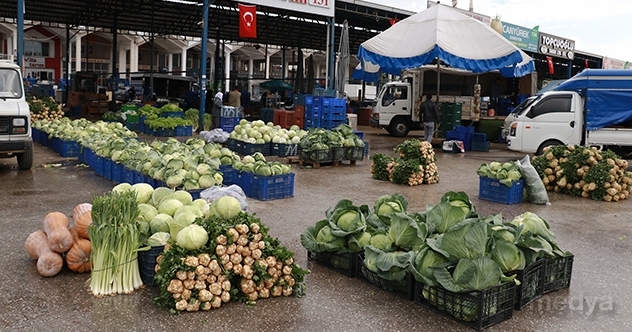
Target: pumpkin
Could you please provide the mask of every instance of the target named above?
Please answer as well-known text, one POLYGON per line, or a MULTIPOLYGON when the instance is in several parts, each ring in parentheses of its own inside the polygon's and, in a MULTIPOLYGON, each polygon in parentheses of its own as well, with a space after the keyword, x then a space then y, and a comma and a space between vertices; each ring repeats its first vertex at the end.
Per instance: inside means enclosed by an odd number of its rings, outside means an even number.
POLYGON ((69 223, 67 216, 59 212, 51 212, 45 216, 43 223, 43 229, 46 235, 50 249, 54 252, 63 253, 69 250, 73 246, 74 241, 68 229, 69 223))
POLYGON ((78 232, 75 228, 70 228, 69 230, 72 235, 75 242, 68 252, 66 252, 65 257, 68 268, 73 271, 80 273, 89 272, 91 269, 90 255, 91 253, 91 242, 88 240, 81 237, 78 232))
POLYGON ((40 274, 45 277, 50 277, 56 275, 61 269, 63 265, 63 259, 61 255, 50 250, 46 234, 40 230, 30 234, 27 238, 25 245, 26 250, 30 257, 37 260, 37 269, 40 274))
POLYGON ((89 239, 88 232, 88 228, 92 221, 91 211, 92 209, 92 204, 88 203, 83 203, 76 206, 73 210, 71 216, 74 221, 74 226, 81 237, 85 239, 89 239))

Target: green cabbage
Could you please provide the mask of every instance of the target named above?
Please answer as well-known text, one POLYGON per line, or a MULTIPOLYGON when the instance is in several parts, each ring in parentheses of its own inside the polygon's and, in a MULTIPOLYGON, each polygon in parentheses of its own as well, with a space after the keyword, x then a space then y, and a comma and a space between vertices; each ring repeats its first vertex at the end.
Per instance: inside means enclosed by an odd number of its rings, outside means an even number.
POLYGON ((172 216, 175 214, 176 210, 182 206, 184 206, 182 202, 174 198, 163 199, 158 207, 158 212, 172 216))
POLYGON ((133 185, 129 188, 135 192, 136 192, 136 199, 138 203, 145 203, 149 202, 152 197, 152 195, 154 190, 152 186, 146 183, 137 183, 133 185))
POLYGON ((158 214, 158 210, 153 206, 148 204, 140 203, 142 204, 138 204, 139 215, 138 215, 137 219, 139 219, 143 221, 148 223, 158 214))
POLYGON ((370 245, 374 247, 383 251, 388 252, 392 250, 393 248, 393 242, 391 238, 387 235, 383 234, 376 234, 371 237, 370 241, 370 245))
POLYGON ((211 207, 211 211, 218 216, 227 219, 229 219, 235 216, 241 212, 241 205, 238 199, 231 196, 223 196, 213 201, 211 207))
POLYGON ((404 250, 418 250, 425 242, 428 231, 426 224, 423 223, 419 224, 412 218, 405 213, 397 213, 391 216, 391 222, 388 234, 390 238, 396 246, 404 250))
POLYGON ((340 252, 344 250, 345 239, 333 235, 328 225, 330 223, 326 219, 318 222, 314 225, 308 227, 300 236, 301 243, 305 249, 306 249, 310 252, 340 252))
POLYGON ((179 246, 189 250, 197 250, 203 247, 207 243, 208 239, 208 234, 204 228, 198 225, 193 224, 185 227, 180 230, 177 234, 176 238, 176 242, 179 246))
POLYGON ((491 257, 500 267, 502 272, 506 272, 524 269, 526 263, 525 256, 522 250, 512 243, 503 240, 499 240, 494 242, 494 247, 491 251, 491 257))
POLYGON ((363 251, 364 246, 370 244, 371 236, 371 234, 367 232, 363 232, 354 234, 348 236, 348 243, 349 251, 352 252, 359 252, 363 251))
POLYGON ((445 267, 446 263, 448 263, 447 259, 441 254, 428 247, 425 247, 416 254, 412 265, 411 266, 411 272, 416 280, 426 285, 437 286, 438 284, 434 276, 434 268, 438 268, 445 267))
POLYGON ((162 246, 166 245, 170 237, 170 234, 166 232, 158 232, 153 234, 147 239, 146 244, 153 247, 154 246, 162 246))
POLYGON ((149 222, 150 228, 150 232, 153 234, 160 232, 169 232, 169 225, 173 220, 173 219, 170 215, 164 214, 158 214, 149 222))

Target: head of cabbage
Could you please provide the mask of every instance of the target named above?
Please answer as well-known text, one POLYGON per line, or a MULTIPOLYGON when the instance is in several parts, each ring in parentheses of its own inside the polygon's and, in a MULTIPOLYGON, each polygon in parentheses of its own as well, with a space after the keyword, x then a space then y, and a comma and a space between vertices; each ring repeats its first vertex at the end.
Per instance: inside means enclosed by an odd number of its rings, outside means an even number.
POLYGON ((179 246, 184 248, 188 250, 197 250, 203 247, 207 243, 208 239, 208 234, 204 228, 196 224, 192 224, 181 229, 177 234, 176 238, 176 242, 179 246))

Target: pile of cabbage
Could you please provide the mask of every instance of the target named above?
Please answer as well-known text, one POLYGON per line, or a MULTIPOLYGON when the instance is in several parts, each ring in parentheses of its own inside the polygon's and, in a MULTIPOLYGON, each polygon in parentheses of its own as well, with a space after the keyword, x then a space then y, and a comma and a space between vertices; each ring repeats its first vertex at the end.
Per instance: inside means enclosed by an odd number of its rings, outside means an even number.
POLYGON ((262 119, 251 122, 243 118, 230 134, 230 138, 254 144, 276 143, 285 144, 298 144, 307 133, 295 124, 288 129, 285 129, 278 125, 274 125, 271 121, 266 124, 262 119))
MULTIPOLYGON (((294 262, 294 253, 282 246, 279 240, 270 236, 266 227, 253 215, 243 212, 237 199, 229 196, 222 196, 211 203, 207 214, 203 212, 201 216, 186 218, 187 225, 177 231, 176 237, 170 236, 166 242, 165 250, 157 259, 156 274, 154 279, 161 293, 154 300, 158 306, 175 312, 186 311, 190 312, 215 309, 230 301, 241 301, 253 306, 258 299, 283 296, 295 296, 300 297, 305 293, 304 277, 309 271, 303 269, 294 262), (189 218, 195 219, 190 223, 189 218)), ((178 213, 181 207, 175 213, 174 222, 179 229, 182 224, 175 222, 184 212, 178 213)), ((162 200, 158 208, 172 200, 169 193, 162 200)))
POLYGON ((137 134, 126 127, 121 123, 115 122, 106 122, 102 121, 92 122, 84 118, 72 120, 66 117, 60 119, 50 120, 44 119, 33 121, 33 127, 47 133, 49 138, 58 138, 65 141, 71 141, 90 140, 94 136, 116 136, 125 139, 137 138, 137 134))
MULTIPOLYGON (((382 196, 375 202, 372 211, 366 205, 354 206, 349 200, 342 200, 334 208, 327 211, 326 218, 307 228, 301 235, 301 243, 309 252, 327 252, 341 255, 354 252, 363 254, 365 267, 386 280, 401 281, 411 272, 415 279, 427 287, 440 287, 453 292, 466 292, 479 291, 500 285, 515 278, 515 272, 542 258, 565 257, 571 254, 560 249, 556 243, 554 235, 545 221, 534 213, 526 212, 509 221, 504 221, 501 215, 480 216, 466 194, 462 192, 447 192, 439 203, 427 206, 424 212, 407 212, 408 201, 399 194, 382 196)), ((476 307, 466 313, 460 318, 464 320, 476 319, 476 307)))
POLYGON ((342 124, 331 130, 320 128, 310 128, 305 137, 300 142, 301 151, 305 151, 306 152, 328 150, 332 148, 347 147, 359 147, 363 148, 366 143, 354 133, 351 127, 345 124, 342 124))
POLYGON ((495 161, 488 164, 483 164, 477 169, 477 174, 482 177, 487 177, 500 180, 499 182, 509 187, 512 187, 515 181, 519 181, 522 177, 520 170, 516 162, 508 162, 502 163, 495 161))
POLYGON ((268 162, 261 152, 256 152, 252 155, 245 155, 241 161, 235 161, 232 166, 234 170, 245 172, 253 173, 257 175, 264 176, 284 175, 291 173, 291 168, 289 165, 278 162, 268 162))

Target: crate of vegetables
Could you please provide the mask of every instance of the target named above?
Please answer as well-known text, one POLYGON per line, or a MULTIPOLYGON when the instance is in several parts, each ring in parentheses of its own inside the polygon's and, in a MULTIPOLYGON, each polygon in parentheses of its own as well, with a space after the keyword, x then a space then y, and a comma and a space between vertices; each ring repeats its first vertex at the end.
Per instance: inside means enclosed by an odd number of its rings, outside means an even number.
POLYGON ((348 252, 343 254, 339 254, 327 252, 312 252, 308 251, 308 260, 319 264, 342 274, 348 277, 352 278, 356 277, 357 269, 356 267, 358 262, 357 253, 352 253, 348 252))
POLYGON ((272 144, 272 148, 271 154, 274 156, 285 157, 290 156, 294 156, 298 155, 298 144, 273 143, 272 144))
POLYGON ((331 149, 299 149, 299 154, 300 160, 303 160, 317 163, 330 162, 333 160, 333 154, 331 149))
POLYGON ((515 204, 523 202, 524 179, 520 179, 516 181, 512 181, 510 187, 500 182, 500 180, 488 177, 482 177, 481 175, 479 186, 479 198, 485 200, 506 204, 515 204))
POLYGON ((154 279, 155 273, 155 269, 157 261, 158 256, 164 251, 164 245, 159 246, 152 246, 149 250, 145 251, 138 251, 138 257, 140 277, 144 284, 151 286, 155 285, 154 279))
POLYGON ((250 185, 250 191, 246 196, 260 200, 270 200, 287 198, 294 196, 294 183, 295 173, 293 173, 279 175, 267 176, 262 176, 254 174, 250 185))
POLYGON ((515 310, 520 310, 530 303, 534 300, 542 296, 544 292, 544 259, 541 259, 529 265, 522 270, 512 271, 505 273, 506 276, 516 275, 516 279, 521 283, 516 288, 514 306, 515 310))
POLYGON ((357 270, 356 277, 362 281, 371 284, 397 296, 409 300, 413 300, 414 296, 415 280, 411 273, 407 273, 403 280, 389 280, 382 277, 368 267, 365 263, 363 255, 358 255, 357 270))
POLYGON ((247 155, 251 155, 255 153, 255 152, 259 152, 265 156, 267 156, 271 155, 271 147, 269 143, 262 143, 258 144, 256 143, 252 143, 242 142, 243 144, 242 154, 247 155))
POLYGON ((573 254, 568 256, 551 258, 545 259, 544 266, 544 293, 546 293, 557 290, 570 287, 572 271, 572 267, 574 258, 573 254))
POLYGON ((514 304, 515 282, 506 282, 500 285, 481 291, 462 293, 451 292, 441 287, 430 286, 419 282, 415 284, 414 299, 415 302, 438 313, 475 329, 480 330, 509 319, 513 316, 514 304))

